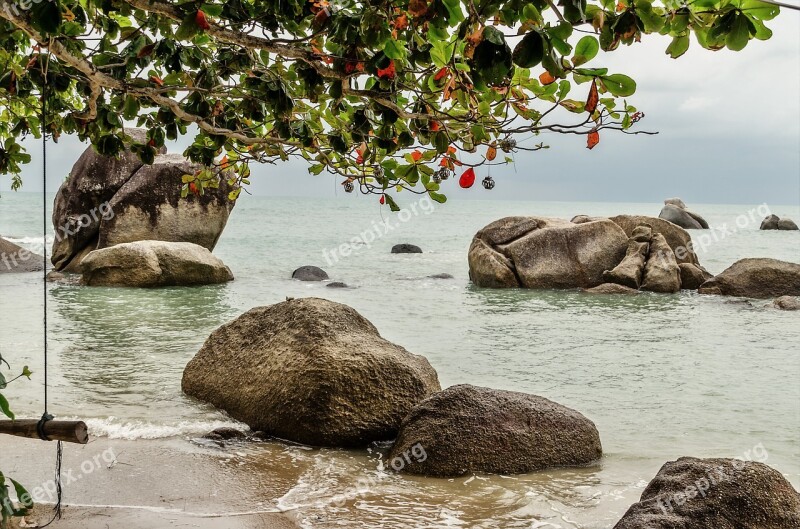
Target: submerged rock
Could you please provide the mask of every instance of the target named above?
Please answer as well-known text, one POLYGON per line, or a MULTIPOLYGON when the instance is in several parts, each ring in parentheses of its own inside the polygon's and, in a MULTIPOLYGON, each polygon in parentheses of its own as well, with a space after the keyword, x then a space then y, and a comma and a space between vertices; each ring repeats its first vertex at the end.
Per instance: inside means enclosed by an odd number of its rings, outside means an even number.
POLYGON ((268 435, 314 446, 364 446, 374 441, 394 439, 402 420, 417 403, 440 388, 436 373, 424 357, 416 355, 382 338, 372 324, 349 306, 317 298, 304 298, 253 309, 214 331, 183 372, 182 388, 185 393, 212 404, 228 412, 231 416, 268 435))
POLYGON ((603 453, 598 432, 592 421, 576 411, 536 395, 465 385, 457 385, 432 395, 415 407, 403 421, 396 441, 389 454, 390 462, 399 457, 405 460, 400 470, 408 473, 439 477, 455 477, 474 472, 517 474, 553 467, 584 465, 599 459, 603 453), (415 446, 423 448, 425 457, 404 457, 404 453, 415 455, 415 446))
POLYGON ((0 274, 7 273, 21 273, 42 271, 44 267, 44 257, 36 254, 18 245, 0 237, 0 274))
POLYGON ((800 310, 800 300, 798 297, 788 296, 781 296, 773 301, 772 305, 773 307, 781 310, 792 311, 800 310))
POLYGON ((323 281, 329 279, 328 274, 320 268, 315 266, 302 266, 294 271, 291 278, 302 281, 323 281))
POLYGON ((182 286, 216 284, 233 280, 233 276, 229 268, 219 259, 211 254, 206 248, 190 243, 181 243, 157 241, 140 241, 116 245, 89 253, 81 262, 82 284, 90 286, 116 286, 139 287, 182 286))
POLYGON ((681 276, 675 254, 662 234, 656 232, 652 239, 646 264, 644 270, 643 281, 640 289, 660 293, 675 293, 681 289, 681 276))
POLYGON ((746 258, 738 261, 718 275, 702 284, 698 291, 703 294, 710 294, 745 297, 765 299, 786 296, 800 296, 800 264, 793 263, 767 258, 746 258))
POLYGON ((703 459, 684 457, 674 461, 666 463, 645 489, 639 502, 633 505, 616 525, 615 529, 800 529, 800 495, 779 472, 762 463, 732 459, 703 459))
POLYGON ((589 288, 603 283, 603 272, 614 268, 624 256, 627 248, 627 237, 620 227, 608 220, 603 219, 577 224, 561 219, 541 217, 508 217, 491 223, 476 234, 469 250, 470 279, 478 286, 493 287, 560 288, 589 288))
POLYGON ((392 254, 417 253, 423 253, 420 247, 412 244, 406 243, 402 243, 393 246, 391 250, 392 254))
MULTIPOLYGON (((213 251, 235 203, 227 198, 230 189, 225 178, 220 178, 218 188, 207 187, 202 194, 191 194, 181 199, 182 175, 193 173, 200 168, 178 155, 166 155, 163 148, 156 157, 153 165, 147 166, 127 148, 116 158, 100 155, 90 146, 80 157, 56 195, 52 220, 56 231, 51 260, 56 269, 62 271, 77 271, 81 261, 89 252, 122 243, 144 240, 160 240, 172 242, 192 242, 213 251)), ((146 132, 140 128, 126 131, 135 143, 146 143, 146 132)))
POLYGON ((450 274, 446 273, 438 273, 440 274, 435 274, 428 276, 428 278, 435 279, 440 279, 444 280, 447 279, 451 279, 455 278, 450 274))
POLYGON ((594 294, 638 294, 639 290, 615 283, 604 283, 602 284, 588 289, 584 289, 584 292, 594 294))

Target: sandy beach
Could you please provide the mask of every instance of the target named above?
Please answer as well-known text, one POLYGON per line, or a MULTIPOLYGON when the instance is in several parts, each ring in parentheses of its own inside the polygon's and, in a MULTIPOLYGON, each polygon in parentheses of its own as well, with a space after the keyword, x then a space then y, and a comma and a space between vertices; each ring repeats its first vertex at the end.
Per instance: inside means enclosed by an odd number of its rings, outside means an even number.
MULTIPOLYGON (((288 529, 298 527, 274 506, 252 494, 257 491, 242 485, 242 469, 240 465, 228 463, 233 455, 230 451, 202 447, 177 439, 136 442, 96 438, 84 446, 65 444, 62 463, 63 517, 48 526, 57 529, 81 528, 86 529, 115 528, 134 529, 180 527, 194 528, 267 529, 288 529)), ((3 449, 0 453, 0 465, 6 472, 22 481, 39 501, 28 523, 45 524, 52 516, 52 504, 55 499, 52 479, 55 462, 55 444, 33 440, 11 438, 3 440, 3 449)))

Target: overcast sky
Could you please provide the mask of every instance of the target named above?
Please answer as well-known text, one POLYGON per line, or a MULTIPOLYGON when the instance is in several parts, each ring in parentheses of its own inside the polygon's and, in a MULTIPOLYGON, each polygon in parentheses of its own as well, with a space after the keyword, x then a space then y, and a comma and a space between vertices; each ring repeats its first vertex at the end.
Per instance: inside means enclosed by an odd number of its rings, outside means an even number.
MULTIPOLYGON (((451 197, 577 201, 658 202, 669 196, 681 196, 687 203, 776 204, 800 204, 800 13, 784 9, 779 18, 767 24, 774 30, 773 38, 765 42, 752 40, 742 52, 702 50, 693 39, 689 53, 674 61, 663 53, 670 39, 656 35, 643 36, 643 43, 598 56, 589 66, 608 66, 612 73, 627 73, 638 82, 638 91, 629 101, 647 114, 639 128, 659 132, 658 136, 632 136, 609 132, 603 133, 600 144, 591 151, 585 149, 585 137, 549 134, 530 139, 527 146, 544 140, 551 148, 545 151, 515 154, 516 164, 491 169, 497 184, 491 194, 478 185, 463 192, 451 178, 445 190, 451 197)), ((333 175, 310 176, 303 163, 292 162, 274 166, 253 167, 252 192, 257 195, 330 197, 343 194, 333 175)), ((84 147, 74 138, 64 138, 48 151, 49 187, 55 191, 84 147)), ((30 151, 35 160, 25 171, 24 191, 41 191, 40 146, 33 144, 30 151)), ((575 88, 573 97, 580 99, 588 85, 575 88)), ((0 179, 0 191, 10 188, 7 176, 0 179)), ((479 179, 486 175, 486 168, 478 170, 479 179)))

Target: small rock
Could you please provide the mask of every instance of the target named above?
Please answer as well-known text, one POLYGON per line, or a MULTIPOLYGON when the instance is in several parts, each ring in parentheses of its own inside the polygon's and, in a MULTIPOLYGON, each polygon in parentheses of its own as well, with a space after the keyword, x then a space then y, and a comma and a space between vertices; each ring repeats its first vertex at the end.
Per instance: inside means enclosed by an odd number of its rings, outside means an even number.
POLYGON ((687 290, 696 290, 705 282, 714 277, 702 267, 698 265, 687 263, 680 263, 679 266, 681 282, 681 288, 687 290))
POLYGON ((763 220, 760 226, 760 230, 775 230, 779 229, 778 226, 780 219, 777 215, 771 214, 763 220))
POLYGON ((781 296, 773 301, 772 307, 782 310, 791 311, 800 310, 800 301, 797 297, 789 296, 781 296))
POLYGON ((778 230, 794 231, 798 230, 798 226, 792 219, 784 217, 778 221, 778 230))
POLYGON ((622 285, 615 283, 604 283, 595 287, 587 289, 584 289, 584 292, 594 294, 639 294, 638 290, 622 285))
POLYGON ((204 438, 211 439, 220 440, 243 439, 247 437, 245 433, 235 428, 229 427, 222 427, 214 430, 204 436, 204 438))
POLYGON ((438 273, 440 274, 436 274, 428 276, 428 278, 435 279, 453 279, 453 275, 446 273, 438 273))
POLYGON ((643 242, 650 243, 652 239, 653 231, 652 227, 648 225, 641 225, 634 228, 630 238, 637 242, 643 242))
POLYGON ((702 223, 698 221, 695 215, 691 215, 687 210, 668 204, 663 207, 659 215, 659 217, 685 229, 703 229, 702 223))
POLYGON ((622 261, 613 269, 604 271, 603 278, 606 282, 619 284, 636 290, 640 287, 646 259, 649 249, 649 243, 645 242, 639 242, 632 238, 629 240, 626 254, 622 261))
POLYGON ((581 214, 582 215, 577 215, 572 218, 570 222, 576 224, 582 224, 596 219, 590 216, 581 214))
POLYGON ((292 278, 301 281, 321 281, 329 279, 328 274, 320 268, 315 266, 303 266, 293 271, 292 278))
POLYGON ((345 288, 349 288, 349 287, 346 283, 340 282, 331 282, 326 285, 327 288, 341 288, 339 289, 345 288))
POLYGON ((60 272, 55 271, 51 271, 47 274, 46 278, 48 282, 56 282, 63 281, 66 277, 66 275, 60 272))
POLYGON ((398 244, 392 247, 391 252, 393 254, 421 253, 423 253, 421 248, 415 245, 406 243, 401 243, 403 244, 398 244))

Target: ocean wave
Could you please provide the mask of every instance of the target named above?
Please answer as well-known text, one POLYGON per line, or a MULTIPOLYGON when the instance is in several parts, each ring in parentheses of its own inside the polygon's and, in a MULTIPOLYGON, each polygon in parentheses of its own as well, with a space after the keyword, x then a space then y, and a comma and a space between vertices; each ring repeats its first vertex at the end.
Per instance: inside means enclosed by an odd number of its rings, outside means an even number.
POLYGON ((85 419, 90 435, 98 437, 106 437, 110 439, 135 440, 148 439, 157 439, 175 437, 185 437, 202 436, 217 428, 228 427, 246 431, 247 427, 241 423, 231 420, 195 421, 183 421, 172 423, 160 424, 144 421, 125 421, 112 416, 107 418, 85 419))

